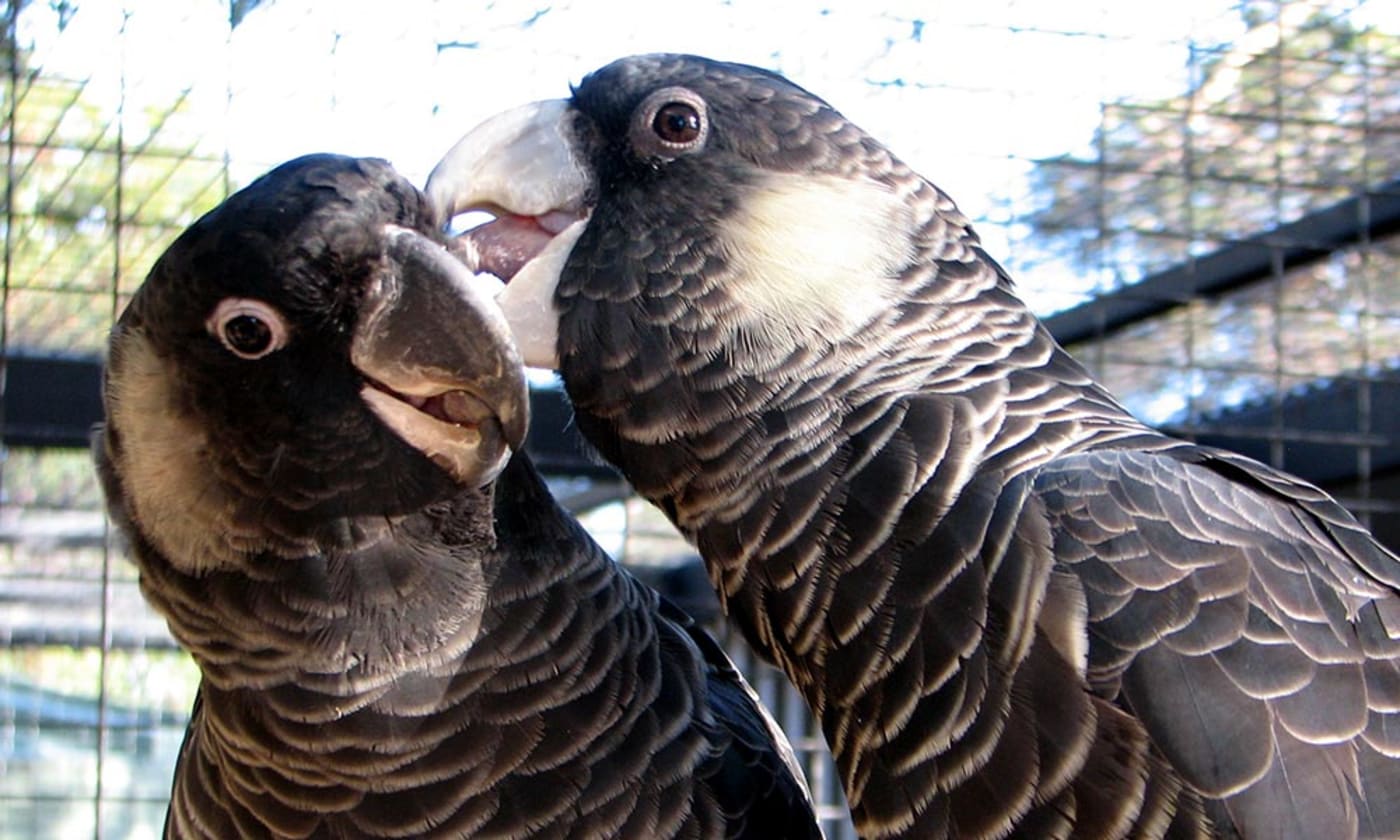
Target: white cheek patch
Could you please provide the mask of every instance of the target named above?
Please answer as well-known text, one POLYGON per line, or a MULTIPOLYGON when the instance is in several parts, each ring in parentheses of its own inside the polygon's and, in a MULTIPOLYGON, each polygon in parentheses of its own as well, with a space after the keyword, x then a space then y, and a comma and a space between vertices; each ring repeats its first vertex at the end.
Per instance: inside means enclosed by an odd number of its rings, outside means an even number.
POLYGON ((129 332, 122 338, 121 370, 109 373, 111 425, 121 436, 120 477, 128 512, 142 533, 170 563, 185 572, 198 573, 234 563, 237 537, 231 530, 236 503, 212 476, 205 453, 208 443, 206 431, 180 411, 171 371, 140 333, 129 332))
POLYGON ((899 298, 898 275, 912 259, 915 226, 910 208, 891 188, 877 182, 836 177, 771 174, 744 194, 737 214, 723 222, 719 239, 733 270, 727 283, 739 307, 737 327, 752 339, 779 348, 839 341, 853 336, 887 314, 899 298))

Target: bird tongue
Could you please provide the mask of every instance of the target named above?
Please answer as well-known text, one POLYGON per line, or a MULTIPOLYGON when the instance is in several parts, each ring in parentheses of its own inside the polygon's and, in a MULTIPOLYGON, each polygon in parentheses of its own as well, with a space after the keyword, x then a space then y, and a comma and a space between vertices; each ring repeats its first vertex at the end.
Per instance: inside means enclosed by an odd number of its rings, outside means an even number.
POLYGON ((398 393, 380 383, 374 382, 373 386, 410 405, 427 415, 449 424, 474 426, 491 419, 493 415, 489 407, 479 399, 465 391, 455 390, 424 397, 398 393))
POLYGON ((428 414, 446 422, 462 425, 478 425, 493 417, 491 410, 485 403, 463 391, 451 391, 426 399, 422 409, 428 414))
POLYGON ((465 232, 459 239, 458 248, 463 246, 475 256, 473 268, 477 271, 489 273, 507 282, 531 259, 540 253, 557 232, 577 219, 576 215, 559 212, 552 212, 543 216, 505 215, 465 232))

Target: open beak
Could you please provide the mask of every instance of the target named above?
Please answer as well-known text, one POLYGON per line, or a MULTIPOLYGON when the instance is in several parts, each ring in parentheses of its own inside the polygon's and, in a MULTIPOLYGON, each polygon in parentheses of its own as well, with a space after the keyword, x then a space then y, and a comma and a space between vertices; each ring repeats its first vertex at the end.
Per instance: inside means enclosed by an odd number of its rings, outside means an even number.
POLYGON ((443 223, 467 211, 486 211, 498 218, 461 235, 453 249, 472 271, 492 273, 508 284, 497 298, 527 366, 558 368, 558 313, 553 297, 566 261, 587 223, 587 204, 593 192, 593 174, 575 153, 574 126, 576 114, 565 99, 533 103, 490 118, 463 137, 434 168, 424 189, 443 223))
POLYGON ((411 230, 390 226, 385 229, 390 267, 374 280, 352 341, 351 361, 366 379, 360 395, 383 422, 464 485, 480 486, 493 480, 524 441, 528 426, 529 396, 523 363, 500 309, 478 277, 439 244, 411 230))

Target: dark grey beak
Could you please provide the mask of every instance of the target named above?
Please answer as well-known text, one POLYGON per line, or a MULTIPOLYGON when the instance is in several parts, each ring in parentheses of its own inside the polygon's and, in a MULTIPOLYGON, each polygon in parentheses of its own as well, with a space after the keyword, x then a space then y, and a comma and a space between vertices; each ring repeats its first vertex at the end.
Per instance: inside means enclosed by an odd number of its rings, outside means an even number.
POLYGON ((528 388, 523 363, 502 313, 492 297, 499 283, 473 274, 439 244, 409 229, 386 227, 388 265, 370 289, 352 344, 352 361, 368 381, 360 393, 377 416, 410 445, 416 447, 465 486, 491 482, 524 441, 528 426, 528 388))

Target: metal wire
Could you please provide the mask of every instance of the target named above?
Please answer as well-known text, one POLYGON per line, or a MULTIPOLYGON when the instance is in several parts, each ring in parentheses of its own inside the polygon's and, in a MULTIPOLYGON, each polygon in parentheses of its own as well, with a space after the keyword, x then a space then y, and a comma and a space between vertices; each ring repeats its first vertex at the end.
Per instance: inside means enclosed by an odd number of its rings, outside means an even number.
MULTIPOLYGON (((671 47, 772 66, 827 98, 956 197, 1026 297, 1055 324, 1076 325, 1070 348, 1139 414, 1178 433, 1232 446, 1323 483, 1395 546, 1400 538, 1400 283, 1400 226, 1389 217, 1400 171, 1400 19, 1375 0, 1198 2, 1127 10, 1110 2, 957 4, 834 2, 779 18, 760 0, 702 3, 661 21, 645 2, 596 10, 583 1, 546 6, 405 0, 387 17, 381 4, 316 5, 307 0, 218 4, 83 4, 11 1, 4 9, 4 189, 0 340, 7 376, 26 359, 96 360, 110 324, 159 252, 199 214, 273 164, 310 150, 386 156, 417 182, 455 136, 486 115, 526 99, 567 95, 567 84, 617 54, 671 47), (1151 303, 1132 318, 1110 319, 1106 301, 1151 303), (1331 209, 1349 236, 1318 222, 1331 209)), ((108 532, 86 452, 27 427, 22 446, 15 420, 42 399, 1 385, 0 432, 7 446, 0 464, 0 838, 147 838, 159 832, 171 768, 198 675, 139 596, 134 571, 108 532)), ((782 677, 730 637, 733 655, 794 741, 832 840, 853 837, 821 734, 782 677)), ((619 517, 592 514, 604 544, 644 572, 690 552, 659 515, 632 499, 619 517)))

